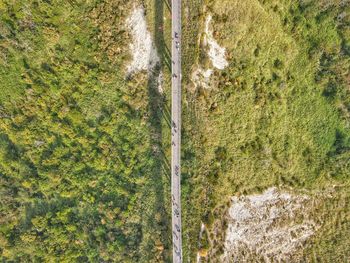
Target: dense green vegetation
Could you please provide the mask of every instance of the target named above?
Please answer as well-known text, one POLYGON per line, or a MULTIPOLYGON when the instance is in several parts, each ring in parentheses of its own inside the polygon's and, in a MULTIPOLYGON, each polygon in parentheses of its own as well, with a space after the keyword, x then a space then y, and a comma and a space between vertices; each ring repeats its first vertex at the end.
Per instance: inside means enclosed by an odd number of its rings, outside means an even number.
POLYGON ((163 197, 166 178, 161 170, 158 137, 160 133, 158 117, 155 110, 158 95, 153 92, 155 83, 147 80, 146 74, 140 74, 128 82, 124 80, 124 63, 128 57, 127 45, 129 37, 124 27, 125 18, 131 8, 131 1, 14 1, 0 0, 0 20, 0 142, 0 257, 3 262, 54 262, 111 262, 150 262, 156 258, 166 260, 160 253, 169 240, 166 233, 168 225, 163 197))
MULTIPOLYGON (((170 103, 169 70, 170 16, 168 2, 160 0, 141 0, 147 11, 147 20, 160 56, 165 80, 164 95, 157 93, 155 81, 144 72, 125 80, 125 65, 131 59, 127 48, 131 38, 124 25, 125 19, 136 2, 127 0, 60 1, 56 0, 0 0, 0 260, 4 262, 169 262, 171 249, 169 177, 169 109, 170 103)), ((228 198, 233 195, 258 192, 274 185, 303 191, 320 200, 314 216, 323 227, 306 246, 304 258, 319 262, 343 262, 349 252, 350 220, 349 193, 350 179, 350 5, 347 1, 239 0, 206 0, 184 1, 183 46, 184 93, 183 128, 183 204, 184 260, 194 260, 198 249, 202 252, 210 251, 212 235, 203 234, 200 245, 198 240, 201 221, 210 229, 217 220, 222 220, 228 198), (213 14, 215 39, 226 48, 229 65, 225 70, 215 72, 211 89, 194 89, 190 79, 191 72, 198 64, 208 64, 205 50, 201 50, 200 39, 207 13, 213 14), (336 189, 332 198, 322 194, 330 189, 336 189)))

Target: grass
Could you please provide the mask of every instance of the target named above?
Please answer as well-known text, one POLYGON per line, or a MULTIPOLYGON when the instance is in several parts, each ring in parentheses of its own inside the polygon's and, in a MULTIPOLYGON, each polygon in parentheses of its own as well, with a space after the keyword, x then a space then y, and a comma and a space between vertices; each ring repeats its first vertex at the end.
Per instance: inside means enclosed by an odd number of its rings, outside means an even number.
MULTIPOLYGON (((206 10, 212 14, 217 38, 222 46, 226 47, 230 66, 222 72, 217 72, 212 89, 195 91, 192 106, 195 110, 196 121, 194 127, 190 128, 196 160, 194 168, 191 189, 196 189, 190 194, 192 201, 190 208, 198 211, 194 233, 199 231, 200 219, 210 225, 214 218, 215 210, 226 202, 231 195, 259 192, 273 185, 297 189, 308 189, 312 192, 343 184, 349 185, 349 168, 347 159, 349 146, 349 119, 339 108, 339 104, 346 103, 348 96, 345 79, 349 57, 342 49, 343 38, 341 29, 334 18, 343 8, 334 1, 334 6, 324 11, 321 3, 312 2, 308 5, 287 1, 208 1, 206 10), (322 67, 322 57, 329 55, 334 58, 331 71, 322 67), (336 78, 337 90, 334 95, 327 95, 327 86, 332 78, 336 78), (339 158, 345 160, 339 164, 342 168, 336 168, 339 158), (323 80, 317 80, 318 74, 323 74, 323 80), (342 139, 339 145, 339 135, 342 139)), ((335 229, 322 231, 311 242, 323 244, 324 235, 335 237, 349 230, 349 226, 343 221, 344 227, 340 230, 335 229)), ((338 257, 334 257, 320 246, 316 254, 327 262, 332 258, 341 261, 346 251, 339 248, 338 257)), ((331 211, 321 211, 326 225, 336 218, 331 211)), ((337 195, 344 202, 348 195, 346 191, 337 195)), ((342 209, 344 214, 349 215, 349 206, 342 209)), ((196 238, 192 238, 192 250, 196 245, 196 238)), ((335 199, 334 204, 334 209, 340 209, 335 199)), ((308 257, 315 252, 310 247, 308 257)), ((339 245, 333 243, 333 250, 339 245)), ((192 216, 197 212, 191 211, 192 216)))

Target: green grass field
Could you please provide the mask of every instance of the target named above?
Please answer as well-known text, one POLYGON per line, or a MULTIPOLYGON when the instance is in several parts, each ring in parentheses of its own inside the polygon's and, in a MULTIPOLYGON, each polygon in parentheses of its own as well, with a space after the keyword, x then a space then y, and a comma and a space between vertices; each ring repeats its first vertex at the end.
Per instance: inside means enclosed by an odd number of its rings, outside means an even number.
MULTIPOLYGON (((307 247, 304 257, 314 262, 342 262, 348 255, 345 247, 349 245, 349 183, 350 165, 349 72, 349 16, 340 20, 340 14, 349 14, 349 7, 336 1, 329 4, 313 1, 303 4, 290 1, 208 1, 206 9, 202 16, 211 13, 215 22, 214 29, 215 35, 222 46, 226 47, 230 66, 222 72, 216 72, 212 89, 192 92, 191 103, 195 113, 196 125, 190 128, 195 155, 196 164, 190 188, 197 190, 188 192, 192 201, 187 209, 192 210, 196 206, 198 211, 196 229, 193 229, 192 236, 198 236, 200 226, 199 217, 210 227, 215 219, 221 220, 223 209, 229 196, 259 192, 271 186, 290 187, 296 191, 301 190, 307 191, 315 198, 325 199, 326 207, 315 213, 315 217, 321 217, 324 225, 307 247), (327 200, 321 194, 334 186, 339 186, 339 190, 334 199, 327 200)), ((193 250, 197 245, 195 237, 193 241, 193 250)), ((196 212, 191 211, 191 217, 196 212)))

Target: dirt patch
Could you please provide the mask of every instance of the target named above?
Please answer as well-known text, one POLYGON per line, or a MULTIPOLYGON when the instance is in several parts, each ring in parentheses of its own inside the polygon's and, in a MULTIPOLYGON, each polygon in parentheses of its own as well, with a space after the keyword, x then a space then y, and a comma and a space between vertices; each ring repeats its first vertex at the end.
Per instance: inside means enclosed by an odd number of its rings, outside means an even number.
POLYGON ((289 193, 280 191, 275 188, 270 188, 261 194, 237 197, 232 197, 229 212, 229 217, 224 246, 224 253, 221 258, 221 262, 240 262, 255 259, 264 260, 264 262, 288 261, 297 259, 306 240, 313 236, 316 230, 319 228, 309 215, 311 214, 311 201, 309 197, 304 195, 293 195, 289 193))

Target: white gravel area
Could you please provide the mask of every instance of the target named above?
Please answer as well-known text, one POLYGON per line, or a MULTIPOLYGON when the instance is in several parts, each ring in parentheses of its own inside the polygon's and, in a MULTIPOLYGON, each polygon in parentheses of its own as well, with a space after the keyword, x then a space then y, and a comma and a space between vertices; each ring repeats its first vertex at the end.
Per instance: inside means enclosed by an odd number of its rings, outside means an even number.
POLYGON ((261 194, 236 197, 232 197, 229 212, 229 222, 224 245, 224 253, 222 257, 222 262, 245 262, 251 255, 255 255, 261 258, 266 262, 289 262, 294 259, 302 247, 303 243, 313 235, 318 228, 314 221, 311 219, 309 205, 310 198, 304 195, 295 195, 285 192, 281 192, 275 188, 270 188, 261 194))
POLYGON ((132 36, 132 41, 129 46, 130 48, 130 53, 132 54, 133 58, 131 62, 127 67, 127 72, 129 75, 144 70, 151 71, 157 64, 160 60, 158 56, 157 51, 154 44, 150 33, 147 27, 144 8, 140 6, 135 8, 127 19, 125 24, 130 31, 132 36))
POLYGON ((218 44, 213 35, 213 31, 211 27, 212 20, 212 16, 209 14, 206 19, 205 24, 204 32, 205 32, 204 42, 204 46, 208 48, 208 52, 207 55, 211 62, 211 67, 204 69, 200 64, 193 72, 191 78, 195 86, 196 87, 200 86, 204 88, 209 89, 211 86, 210 80, 213 73, 214 69, 221 70, 225 69, 228 65, 226 58, 226 49, 218 44))
POLYGON ((212 16, 209 14, 206 19, 205 26, 205 41, 207 44, 209 48, 208 55, 212 63, 214 68, 221 70, 222 70, 228 66, 228 63, 225 56, 226 50, 225 48, 220 46, 214 38, 212 29, 210 28, 210 24, 212 20, 212 16))

